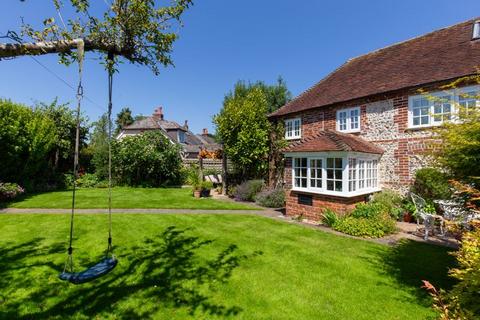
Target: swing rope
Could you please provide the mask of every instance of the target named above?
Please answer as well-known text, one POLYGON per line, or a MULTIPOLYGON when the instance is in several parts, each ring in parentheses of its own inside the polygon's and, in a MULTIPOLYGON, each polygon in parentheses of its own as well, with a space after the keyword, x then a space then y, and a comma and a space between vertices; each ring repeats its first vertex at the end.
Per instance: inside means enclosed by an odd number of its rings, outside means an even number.
POLYGON ((73 177, 72 202, 70 220, 70 231, 69 238, 68 257, 64 268, 64 272, 68 270, 73 273, 73 246, 72 248, 73 238, 74 218, 75 212, 76 186, 78 177, 79 161, 79 151, 80 129, 80 123, 81 105, 83 97, 83 90, 82 81, 83 69, 84 47, 84 42, 81 38, 77 43, 77 53, 79 72, 79 80, 76 97, 77 98, 76 121, 76 132, 75 147, 74 156, 73 177))
POLYGON ((113 74, 114 70, 113 66, 114 62, 114 57, 113 53, 109 52, 108 55, 108 100, 108 137, 109 141, 108 146, 108 172, 109 194, 108 203, 109 225, 109 232, 107 252, 107 258, 109 253, 111 253, 113 258, 112 235, 112 174, 111 170, 112 166, 112 154, 111 150, 112 140, 112 123, 111 119, 112 109, 113 78, 113 74))

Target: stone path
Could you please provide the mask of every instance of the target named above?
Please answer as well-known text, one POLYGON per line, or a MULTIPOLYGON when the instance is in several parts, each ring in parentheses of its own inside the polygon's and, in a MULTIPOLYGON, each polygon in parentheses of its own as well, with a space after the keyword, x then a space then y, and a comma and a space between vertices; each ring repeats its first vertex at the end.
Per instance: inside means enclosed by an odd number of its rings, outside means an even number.
MULTIPOLYGON (((351 236, 338 232, 326 226, 308 221, 297 221, 285 216, 281 210, 267 209, 257 207, 253 210, 232 210, 222 209, 218 210, 202 209, 142 209, 138 208, 130 209, 112 209, 112 214, 228 214, 251 215, 258 215, 294 224, 301 225, 341 236, 359 239, 386 245, 394 245, 404 239, 409 239, 415 241, 454 248, 458 248, 458 241, 452 238, 444 237, 431 237, 426 241, 419 235, 415 235, 415 225, 401 222, 397 222, 398 233, 378 239, 368 239, 351 236)), ((23 209, 17 208, 4 208, 0 210, 0 214, 68 214, 72 211, 69 209, 56 209, 34 208, 23 209)), ((105 214, 109 211, 105 209, 76 209, 75 214, 105 214)))

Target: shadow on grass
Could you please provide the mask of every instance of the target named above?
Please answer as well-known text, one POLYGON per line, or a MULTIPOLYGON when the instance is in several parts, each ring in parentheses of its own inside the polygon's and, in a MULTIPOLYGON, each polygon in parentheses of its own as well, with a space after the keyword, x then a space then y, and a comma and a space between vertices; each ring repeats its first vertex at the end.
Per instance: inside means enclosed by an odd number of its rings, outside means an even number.
POLYGON ((83 317, 87 318, 104 317, 109 314, 115 319, 154 318, 156 312, 168 307, 172 313, 180 308, 190 315, 200 314, 222 318, 235 315, 243 310, 238 306, 228 306, 213 300, 213 295, 218 286, 228 281, 232 273, 242 261, 262 253, 257 251, 249 255, 239 255, 236 245, 230 245, 222 251, 213 254, 210 246, 213 241, 187 235, 184 230, 169 226, 157 237, 144 240, 140 247, 122 248, 119 258, 119 266, 110 274, 94 282, 85 285, 75 286, 60 281, 48 284, 47 280, 34 282, 29 271, 36 266, 48 267, 49 276, 58 275, 59 266, 46 262, 50 253, 64 252, 64 245, 55 245, 46 251, 38 251, 37 247, 41 244, 42 239, 35 239, 26 243, 1 249, 0 254, 0 288, 16 287, 16 290, 8 290, 12 293, 27 290, 29 294, 0 297, 0 319, 33 319, 83 317), (206 253, 209 258, 201 258, 201 252, 206 253), (25 303, 33 307, 25 311, 25 303), (34 263, 25 264, 27 258, 34 263), (23 277, 18 274, 23 273, 23 277))
POLYGON ((381 268, 381 272, 388 276, 393 276, 399 285, 410 289, 415 295, 419 301, 426 305, 431 305, 431 300, 426 290, 422 289, 422 280, 428 280, 438 288, 448 289, 454 284, 454 280, 448 276, 448 269, 455 267, 455 259, 450 253, 454 249, 417 242, 409 240, 402 240, 396 245, 386 250, 377 249, 374 253, 377 258, 369 262, 374 263, 376 268, 381 268))

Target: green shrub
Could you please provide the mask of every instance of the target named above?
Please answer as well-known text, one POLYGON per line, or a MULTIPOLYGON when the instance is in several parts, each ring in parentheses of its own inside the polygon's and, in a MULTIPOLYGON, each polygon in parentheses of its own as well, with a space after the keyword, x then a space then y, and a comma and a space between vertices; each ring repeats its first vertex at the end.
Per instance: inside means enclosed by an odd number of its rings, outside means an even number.
POLYGON ((322 220, 323 224, 328 225, 326 226, 332 227, 338 220, 339 219, 336 213, 332 210, 327 208, 328 209, 325 209, 322 215, 322 220))
POLYGON ((15 183, 0 183, 0 202, 4 201, 8 201, 13 199, 24 193, 25 191, 22 187, 15 183))
POLYGON ((403 199, 398 193, 392 190, 386 189, 380 192, 373 195, 371 202, 375 203, 384 208, 385 211, 389 213, 391 217, 397 220, 402 216, 403 212, 402 203, 403 199))
POLYGON ((379 203, 370 202, 368 203, 361 203, 357 204, 355 208, 351 213, 350 215, 355 218, 372 218, 380 215, 383 213, 388 213, 386 208, 381 204, 379 203))
POLYGON ((480 305, 479 303, 480 297, 480 224, 473 231, 467 232, 463 235, 461 245, 458 251, 454 253, 457 261, 457 267, 449 271, 450 275, 458 281, 448 292, 443 289, 437 290, 429 281, 423 280, 425 289, 432 295, 434 303, 434 309, 440 313, 439 319, 454 319, 469 320, 480 319, 480 305))
POLYGON ((198 185, 200 182, 199 168, 198 165, 194 164, 189 166, 185 166, 182 170, 182 174, 184 177, 185 182, 189 185, 194 186, 198 185))
POLYGON ((203 181, 201 184, 200 188, 203 190, 209 190, 213 189, 213 183, 210 181, 203 181))
POLYGON ((173 185, 178 185, 182 183, 182 163, 179 146, 171 143, 160 131, 149 131, 133 136, 128 136, 119 141, 113 141, 112 148, 112 167, 114 180, 119 184, 133 186, 144 186, 155 187, 173 185))
POLYGON ((235 188, 235 193, 234 195, 237 199, 245 201, 254 201, 255 197, 262 189, 264 185, 264 184, 263 180, 249 180, 239 185, 235 188))
POLYGON ((78 178, 76 182, 77 187, 84 188, 91 188, 96 187, 99 182, 99 181, 98 177, 94 174, 86 173, 78 178))
POLYGON ((256 195, 255 199, 258 204, 264 207, 275 208, 277 208, 284 207, 285 203, 285 191, 281 188, 277 188, 275 189, 270 189, 262 191, 256 195))
POLYGON ((383 213, 369 218, 361 217, 355 217, 352 215, 345 216, 340 218, 334 223, 333 228, 338 231, 351 235, 361 237, 375 238, 379 238, 391 233, 395 232, 396 228, 396 224, 394 220, 387 214, 383 213))
POLYGON ((451 197, 451 193, 450 186, 448 182, 448 178, 446 174, 437 169, 433 168, 424 168, 418 170, 415 175, 415 179, 412 188, 413 192, 428 200, 439 199, 447 199, 451 197))

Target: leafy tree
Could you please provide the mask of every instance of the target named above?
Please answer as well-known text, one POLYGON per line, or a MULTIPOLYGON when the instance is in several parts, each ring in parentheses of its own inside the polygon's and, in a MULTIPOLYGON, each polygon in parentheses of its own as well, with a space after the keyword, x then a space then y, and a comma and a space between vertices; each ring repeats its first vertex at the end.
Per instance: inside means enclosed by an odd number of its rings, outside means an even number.
POLYGON ((260 81, 248 84, 243 81, 239 81, 235 84, 234 89, 225 96, 222 110, 214 119, 217 129, 217 137, 219 141, 223 141, 226 153, 243 175, 243 179, 265 177, 268 167, 270 184, 274 183, 281 174, 282 170, 281 161, 281 150, 285 145, 283 137, 283 126, 279 124, 271 124, 268 120, 267 115, 281 107, 291 99, 291 95, 283 79, 279 77, 276 84, 268 85, 260 81), (258 139, 249 146, 245 146, 245 141, 240 141, 244 131, 248 132, 256 121, 265 129, 251 134, 258 134, 258 139), (248 113, 252 112, 254 116, 245 118, 235 112, 248 113), (251 102, 254 95, 258 102, 251 102), (255 155, 250 161, 250 154, 255 155), (239 151, 245 150, 244 155, 239 151), (256 109, 255 103, 259 103, 256 109), (255 95, 250 94, 255 91, 255 95), (266 139, 264 133, 267 133, 266 139))
POLYGON ((252 87, 247 94, 240 92, 226 97, 223 107, 219 114, 214 117, 214 122, 217 128, 217 133, 221 139, 224 145, 224 151, 228 157, 241 172, 244 179, 264 176, 268 167, 269 140, 269 136, 271 125, 267 118, 268 104, 264 92, 260 89, 256 87, 252 87))
MULTIPOLYGON (((56 98, 52 103, 48 104, 44 103, 37 104, 36 109, 54 122, 56 127, 55 131, 56 137, 52 152, 49 156, 50 161, 53 167, 54 172, 63 172, 70 171, 72 167, 76 132, 76 118, 75 111, 69 108, 67 104, 58 104, 58 100, 56 98)), ((86 147, 86 140, 89 128, 85 124, 87 119, 82 119, 80 129, 80 150, 86 147)))
POLYGON ((55 122, 39 109, 34 110, 26 106, 14 103, 8 100, 0 100, 0 180, 7 182, 15 182, 21 184, 31 191, 40 183, 45 183, 49 179, 50 169, 48 161, 48 156, 52 150, 54 150, 57 143, 57 138, 55 122))
POLYGON ((176 185, 181 183, 182 173, 182 164, 179 147, 171 143, 161 132, 155 131, 151 131, 138 135, 125 137, 120 141, 114 141, 112 145, 112 173, 114 178, 117 183, 133 186, 155 186, 176 185))
POLYGON ((281 76, 279 77, 276 84, 272 85, 268 85, 262 81, 258 81, 254 83, 247 83, 244 81, 239 81, 234 85, 234 90, 226 95, 224 100, 224 104, 235 97, 245 97, 253 88, 257 88, 261 90, 264 94, 267 101, 267 113, 271 113, 275 111, 290 101, 292 97, 291 93, 288 89, 286 83, 281 76))
POLYGON ((126 107, 124 107, 117 115, 117 117, 115 121, 116 127, 115 131, 115 135, 119 133, 123 127, 124 127, 133 123, 134 121, 130 108, 126 107))
POLYGON ((172 1, 170 6, 158 7, 154 0, 112 0, 110 5, 103 14, 96 15, 90 12, 90 0, 52 0, 59 18, 59 23, 52 17, 43 18, 43 28, 39 30, 28 24, 22 25, 22 34, 20 35, 12 31, 7 32, 6 37, 14 42, 0 44, 0 58, 13 57, 23 55, 35 55, 53 53, 60 54, 62 62, 68 63, 77 57, 71 50, 77 48, 79 39, 83 39, 86 51, 97 51, 106 55, 110 54, 116 57, 122 57, 129 62, 147 66, 157 75, 159 71, 158 65, 168 66, 172 64, 170 53, 177 35, 174 31, 178 25, 181 25, 181 17, 184 11, 193 4, 191 0, 180 0, 172 1), (62 12, 74 12, 73 16, 63 20, 62 12), (24 40, 33 41, 25 44, 24 40))

